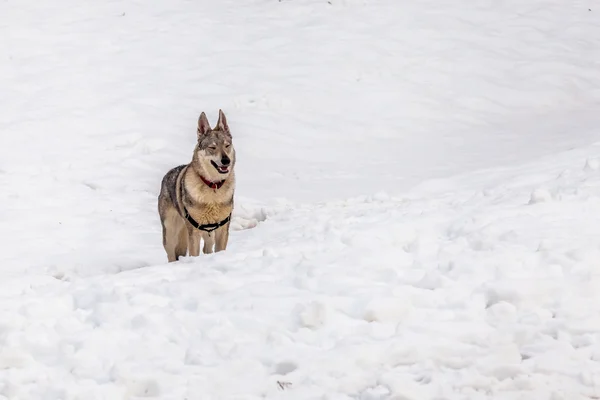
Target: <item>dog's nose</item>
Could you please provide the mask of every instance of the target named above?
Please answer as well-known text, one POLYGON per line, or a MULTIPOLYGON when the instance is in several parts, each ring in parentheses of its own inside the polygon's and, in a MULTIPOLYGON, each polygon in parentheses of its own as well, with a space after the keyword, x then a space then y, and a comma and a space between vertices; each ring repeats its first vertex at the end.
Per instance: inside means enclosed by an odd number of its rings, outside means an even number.
POLYGON ((230 158, 226 156, 225 156, 221 158, 221 164, 224 166, 226 166, 230 164, 230 158))

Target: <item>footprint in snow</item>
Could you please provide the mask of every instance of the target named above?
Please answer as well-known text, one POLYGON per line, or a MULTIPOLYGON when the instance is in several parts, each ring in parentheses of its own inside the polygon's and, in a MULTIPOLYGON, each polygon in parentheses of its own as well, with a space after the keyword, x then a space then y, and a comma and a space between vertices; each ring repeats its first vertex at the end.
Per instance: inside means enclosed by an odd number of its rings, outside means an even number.
POLYGON ((267 218, 266 211, 262 208, 253 209, 249 209, 245 207, 235 208, 232 218, 231 229, 235 231, 250 229, 255 228, 260 222, 264 222, 267 218))

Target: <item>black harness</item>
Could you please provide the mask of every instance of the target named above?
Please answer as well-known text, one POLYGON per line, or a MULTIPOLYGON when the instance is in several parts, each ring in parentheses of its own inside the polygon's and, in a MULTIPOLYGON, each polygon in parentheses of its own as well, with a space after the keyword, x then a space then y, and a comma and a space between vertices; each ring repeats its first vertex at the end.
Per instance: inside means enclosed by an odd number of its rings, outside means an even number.
POLYGON ((207 224, 200 224, 195 220, 189 214, 187 210, 183 204, 184 216, 189 223, 195 228, 199 230, 204 231, 209 233, 228 223, 231 218, 231 214, 221 221, 217 223, 207 224))
MULTIPOLYGON (((181 179, 180 183, 181 205, 183 209, 183 217, 195 228, 202 231, 209 233, 214 231, 220 227, 228 223, 232 217, 230 213, 225 219, 221 221, 216 223, 206 224, 200 224, 191 216, 183 203, 184 195, 184 190, 183 179, 181 179)), ((222 185, 223 180, 218 187, 210 187, 216 190, 222 185)))

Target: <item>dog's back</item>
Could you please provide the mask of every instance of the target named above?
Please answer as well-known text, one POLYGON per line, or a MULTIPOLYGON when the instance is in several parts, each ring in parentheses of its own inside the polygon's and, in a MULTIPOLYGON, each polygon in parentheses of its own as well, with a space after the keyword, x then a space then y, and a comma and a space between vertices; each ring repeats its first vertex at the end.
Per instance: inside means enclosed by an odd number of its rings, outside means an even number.
POLYGON ((177 188, 177 183, 180 175, 182 171, 187 165, 184 164, 174 168, 167 172, 167 173, 163 178, 161 184, 161 188, 159 196, 159 213, 162 214, 166 210, 168 206, 172 206, 178 209, 177 188))

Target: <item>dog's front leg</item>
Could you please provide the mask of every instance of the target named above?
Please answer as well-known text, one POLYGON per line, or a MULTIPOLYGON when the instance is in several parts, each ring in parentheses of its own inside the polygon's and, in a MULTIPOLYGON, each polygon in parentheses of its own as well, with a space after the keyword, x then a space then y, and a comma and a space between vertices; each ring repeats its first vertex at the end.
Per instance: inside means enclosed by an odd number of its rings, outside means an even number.
POLYGON ((193 257, 195 257, 199 256, 200 252, 200 233, 193 228, 194 227, 189 227, 188 230, 188 245, 189 255, 193 257))
POLYGON ((229 234, 229 227, 230 223, 228 222, 227 224, 220 228, 216 230, 215 241, 216 241, 215 250, 217 252, 225 250, 227 246, 229 234))

